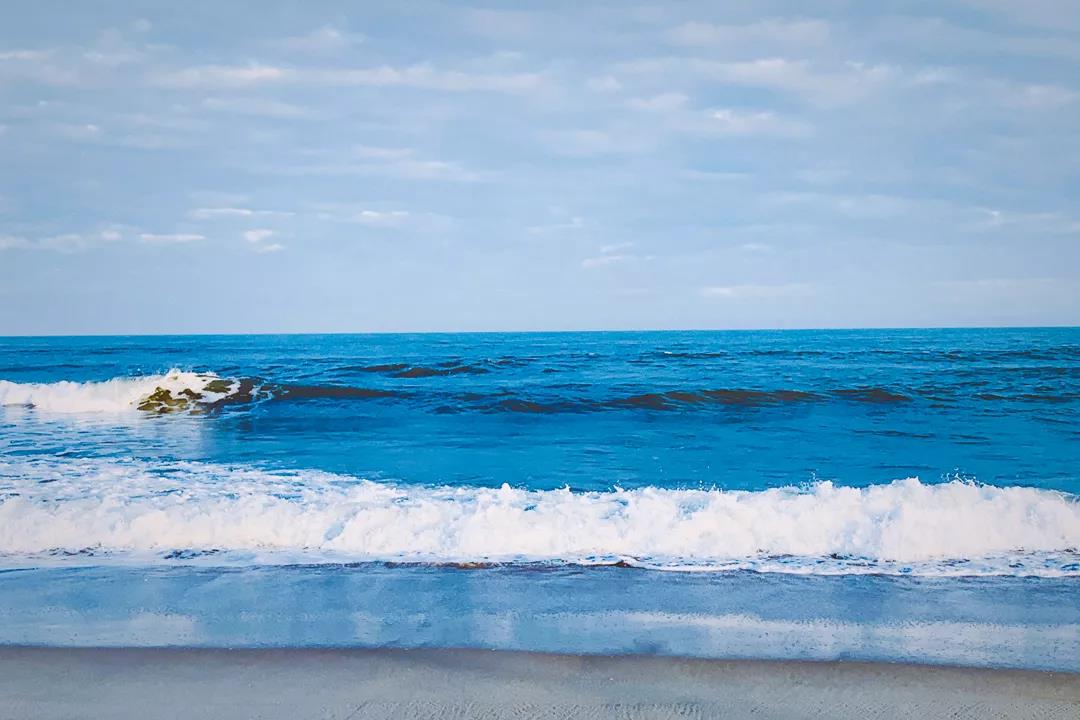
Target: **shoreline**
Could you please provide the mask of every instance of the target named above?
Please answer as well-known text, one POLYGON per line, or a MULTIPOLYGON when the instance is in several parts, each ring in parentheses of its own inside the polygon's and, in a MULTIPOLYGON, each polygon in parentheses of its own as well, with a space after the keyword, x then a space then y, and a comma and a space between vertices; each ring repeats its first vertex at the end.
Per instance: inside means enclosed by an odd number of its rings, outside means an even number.
POLYGON ((72 648, 0 646, 0 719, 98 717, 123 718, 418 718, 441 717, 662 718, 671 717, 780 718, 980 718, 984 717, 1069 718, 1080 717, 1080 673, 838 661, 717 660, 641 655, 565 655, 497 650, 445 649, 302 649, 72 648))

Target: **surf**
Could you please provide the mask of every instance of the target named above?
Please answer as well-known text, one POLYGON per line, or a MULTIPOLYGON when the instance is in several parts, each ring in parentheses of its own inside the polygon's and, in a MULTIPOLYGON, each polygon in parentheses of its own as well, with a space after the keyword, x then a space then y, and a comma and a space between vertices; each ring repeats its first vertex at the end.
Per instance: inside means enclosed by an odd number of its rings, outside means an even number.
POLYGON ((281 563, 397 562, 448 565, 519 564, 613 565, 699 572, 747 570, 809 574, 1022 575, 1080 575, 1080 500, 1068 493, 1024 487, 998 487, 956 480, 929 484, 913 478, 859 488, 825 482, 755 491, 650 487, 587 492, 465 486, 417 486, 314 471, 279 471, 209 463, 55 459, 0 461, 0 554, 6 557, 103 558, 155 563, 171 560, 215 558, 214 562, 281 563))

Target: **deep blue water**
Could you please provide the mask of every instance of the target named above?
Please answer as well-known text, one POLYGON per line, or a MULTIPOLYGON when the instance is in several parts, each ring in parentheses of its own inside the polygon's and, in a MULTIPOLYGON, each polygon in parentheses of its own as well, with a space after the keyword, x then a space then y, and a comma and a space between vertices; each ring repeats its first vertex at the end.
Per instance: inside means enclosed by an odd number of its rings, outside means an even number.
POLYGON ((1080 328, 1049 329, 54 338, 0 338, 0 568, 0 642, 76 643, 80 622, 99 644, 452 644, 602 652, 639 650, 708 655, 887 658, 1080 669, 1080 552, 1080 328), (925 639, 944 628, 967 628, 950 653, 925 639), (160 594, 134 608, 124 601, 136 581, 160 594), (608 612, 605 631, 556 633, 608 612), (776 597, 810 598, 797 612, 776 613, 776 597), (172 629, 138 632, 143 615, 172 629), (258 608, 260 591, 279 596, 273 608, 258 608), (303 617, 323 618, 302 632, 289 633, 303 617), (918 606, 934 607, 932 617, 912 617, 918 606), (474 594, 454 594, 464 576, 474 594), (1017 638, 1006 652, 1000 637, 1017 638), (776 645, 777 631, 794 639, 776 645))
POLYGON ((857 487, 912 476, 931 482, 958 475, 994 484, 1012 484, 1077 491, 1080 450, 1080 330, 1074 329, 963 330, 168 337, 0 339, 0 379, 21 383, 82 382, 157 373, 177 368, 275 384, 384 391, 388 397, 302 397, 224 407, 219 413, 190 422, 174 417, 151 418, 98 432, 64 418, 56 422, 5 419, 3 453, 67 453, 101 458, 123 455, 317 469, 408 482, 603 490, 646 486, 756 489, 827 479, 857 487), (175 439, 163 445, 162 432, 175 439))

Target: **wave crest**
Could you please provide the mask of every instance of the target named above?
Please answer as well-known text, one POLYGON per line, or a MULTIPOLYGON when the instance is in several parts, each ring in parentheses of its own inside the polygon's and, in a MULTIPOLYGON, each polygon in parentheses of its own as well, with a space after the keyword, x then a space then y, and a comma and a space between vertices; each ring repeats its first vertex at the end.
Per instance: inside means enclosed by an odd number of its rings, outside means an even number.
POLYGON ((220 553, 254 553, 267 562, 327 562, 382 561, 434 563, 536 563, 618 564, 684 570, 747 569, 807 573, 858 573, 1080 575, 1080 501, 1061 492, 1018 487, 1001 488, 956 481, 929 485, 912 478, 864 488, 839 487, 827 482, 759 491, 677 490, 650 487, 606 492, 536 491, 510 488, 425 487, 383 483, 312 471, 279 473, 198 463, 24 461, 0 463, 0 553, 11 556, 73 553, 140 554, 160 560, 220 553))

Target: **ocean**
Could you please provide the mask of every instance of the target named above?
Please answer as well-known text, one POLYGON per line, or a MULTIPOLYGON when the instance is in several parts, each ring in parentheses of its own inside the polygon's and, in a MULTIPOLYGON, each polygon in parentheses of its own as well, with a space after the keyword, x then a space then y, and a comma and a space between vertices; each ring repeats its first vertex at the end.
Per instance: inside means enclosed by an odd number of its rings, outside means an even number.
POLYGON ((1080 328, 1020 329, 0 338, 0 644, 252 647, 481 647, 587 653, 651 653, 708 657, 863 659, 1080 671, 1080 328))

